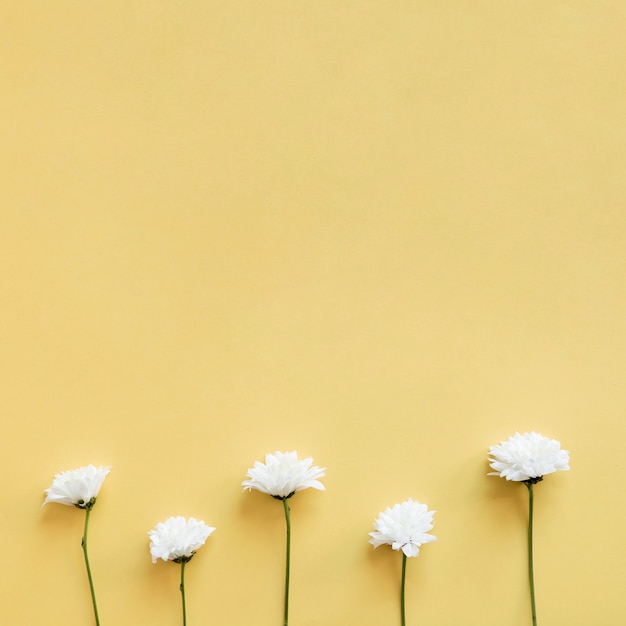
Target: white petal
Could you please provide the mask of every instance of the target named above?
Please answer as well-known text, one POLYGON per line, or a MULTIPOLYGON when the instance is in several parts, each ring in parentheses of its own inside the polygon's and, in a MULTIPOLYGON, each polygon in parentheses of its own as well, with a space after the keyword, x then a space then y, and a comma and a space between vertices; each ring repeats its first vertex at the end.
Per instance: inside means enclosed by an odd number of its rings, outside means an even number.
POLYGON ((414 557, 418 556, 419 552, 419 548, 415 545, 411 543, 410 543, 403 545, 402 550, 407 557, 414 557))

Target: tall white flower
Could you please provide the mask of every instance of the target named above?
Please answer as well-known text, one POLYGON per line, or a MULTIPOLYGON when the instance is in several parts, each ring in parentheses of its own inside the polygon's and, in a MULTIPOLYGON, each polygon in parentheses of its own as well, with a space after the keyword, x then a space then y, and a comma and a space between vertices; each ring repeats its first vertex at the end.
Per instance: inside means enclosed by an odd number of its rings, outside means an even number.
POLYGON ((253 467, 248 470, 247 475, 249 480, 243 481, 242 486, 249 490, 255 489, 279 499, 288 499, 297 492, 310 487, 319 490, 325 490, 324 486, 318 479, 325 475, 325 469, 312 465, 312 458, 298 460, 296 451, 282 453, 277 451, 273 454, 267 454, 265 458, 265 465, 257 460, 253 467))
POLYGON ((158 523, 155 528, 148 533, 151 541, 150 548, 153 564, 160 558, 164 561, 188 562, 211 534, 215 531, 215 527, 210 527, 203 522, 191 517, 189 519, 180 516, 168 518, 165 522, 158 523))
POLYGON ((88 531, 90 516, 100 490, 106 476, 110 471, 110 467, 96 467, 91 465, 56 474, 51 486, 45 490, 46 497, 41 507, 51 502, 79 508, 85 510, 85 520, 83 536, 81 542, 89 583, 96 626, 100 626, 99 616, 93 580, 88 553, 88 531))
POLYGON ((518 481, 522 482, 530 480, 538 483, 543 476, 561 470, 569 470, 569 452, 561 449, 561 445, 559 441, 545 437, 535 432, 521 434, 517 431, 513 436, 498 445, 491 446, 489 450, 489 463, 494 472, 490 472, 489 475, 502 477, 510 481, 518 481))
POLYGON ((286 556, 284 606, 283 626, 288 626, 289 592, 290 579, 291 523, 289 500, 296 492, 309 488, 325 490, 324 486, 318 479, 325 475, 325 468, 313 466, 311 457, 299 461, 295 451, 285 453, 277 451, 273 454, 267 454, 265 458, 265 464, 256 461, 253 467, 249 469, 246 475, 249 479, 242 482, 243 488, 249 490, 254 489, 267 494, 278 500, 282 501, 286 524, 286 556))
POLYGON ((561 449, 561 445, 559 441, 545 437, 533 431, 522 435, 518 431, 506 441, 502 442, 498 445, 490 447, 488 460, 491 468, 495 470, 487 475, 504 477, 508 481, 521 482, 526 486, 529 496, 527 548, 532 624, 537 626, 534 577, 533 552, 534 485, 543 480, 543 476, 561 470, 569 470, 569 452, 561 449))
POLYGON ((393 550, 401 550, 408 557, 418 557, 420 545, 436 541, 436 537, 427 532, 433 528, 433 518, 435 511, 429 511, 427 506, 409 498, 407 501, 393 506, 380 513, 374 524, 375 531, 369 533, 372 538, 368 541, 376 548, 381 545, 387 544, 391 546, 393 550))
POLYGON ((74 470, 66 471, 56 474, 51 486, 45 490, 46 496, 43 505, 54 502, 84 509, 92 508, 98 495, 106 476, 110 471, 110 467, 97 467, 89 465, 74 470))

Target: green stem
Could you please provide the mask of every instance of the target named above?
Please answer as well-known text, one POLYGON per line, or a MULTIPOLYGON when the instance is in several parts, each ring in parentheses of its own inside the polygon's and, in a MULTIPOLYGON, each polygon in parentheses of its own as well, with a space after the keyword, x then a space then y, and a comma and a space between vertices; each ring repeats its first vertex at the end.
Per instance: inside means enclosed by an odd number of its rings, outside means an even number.
POLYGON ((287 499, 285 497, 282 501, 284 506, 286 525, 286 562, 285 585, 284 610, 284 617, 283 626, 288 626, 289 591, 290 569, 290 553, 291 533, 290 510, 287 499))
POLYGON ((186 609, 185 594, 184 577, 186 560, 181 560, 181 577, 180 588, 182 599, 183 626, 186 626, 186 609))
POLYGON ((91 510, 91 506, 85 509, 86 513, 85 519, 84 532, 81 544, 82 546, 87 571, 91 594, 96 624, 96 626, 100 626, 99 618, 94 587, 88 555, 87 543, 88 533, 88 527, 91 510))
POLYGON ((401 588, 401 626, 405 626, 405 589, 406 569, 407 557, 403 551, 402 556, 402 565, 401 588))
POLYGON ((537 626, 537 622, 535 600, 534 577, 533 554, 533 515, 534 501, 533 482, 525 482, 529 493, 529 512, 528 535, 528 557, 529 577, 531 604, 532 622, 533 626, 537 626))

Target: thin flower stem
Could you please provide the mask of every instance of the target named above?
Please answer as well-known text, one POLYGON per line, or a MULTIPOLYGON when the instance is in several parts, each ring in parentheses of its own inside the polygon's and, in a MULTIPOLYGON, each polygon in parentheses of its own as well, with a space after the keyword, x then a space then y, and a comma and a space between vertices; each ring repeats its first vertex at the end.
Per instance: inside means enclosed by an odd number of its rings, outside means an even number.
POLYGON ((289 591, 290 571, 290 553, 291 533, 290 510, 287 499, 285 497, 282 501, 284 506, 286 525, 286 562, 285 585, 284 610, 284 617, 283 626, 288 626, 289 591))
POLYGON ((91 506, 85 509, 86 513, 83 537, 81 543, 83 551, 90 588, 95 618, 96 626, 100 626, 99 618, 94 587, 88 555, 87 541, 88 535, 88 527, 91 510, 91 506))
POLYGON ((537 622, 535 600, 534 577, 533 554, 533 517, 534 501, 533 482, 526 482, 529 494, 529 512, 528 535, 528 556, 529 578, 531 604, 532 622, 533 626, 537 626, 537 622))
POLYGON ((405 626, 405 590, 406 568, 407 558, 406 554, 402 553, 402 565, 401 588, 401 626, 405 626))
POLYGON ((183 626, 186 626, 186 611, 185 592, 184 577, 186 560, 181 560, 181 577, 180 588, 182 600, 183 626))

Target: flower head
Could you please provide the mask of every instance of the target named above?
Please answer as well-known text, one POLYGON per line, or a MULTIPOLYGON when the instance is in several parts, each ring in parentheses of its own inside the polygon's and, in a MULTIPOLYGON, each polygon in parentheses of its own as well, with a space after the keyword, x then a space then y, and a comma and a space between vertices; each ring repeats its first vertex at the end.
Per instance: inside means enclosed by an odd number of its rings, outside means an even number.
POLYGON ((527 481, 538 482, 544 475, 553 473, 559 470, 569 470, 569 451, 561 450, 559 441, 545 437, 535 432, 522 434, 517 433, 498 445, 490 447, 489 452, 490 456, 488 460, 491 468, 495 470, 487 475, 503 477, 510 481, 527 481))
POLYGON ((423 544, 436 541, 436 537, 426 531, 433 529, 433 518, 435 511, 429 511, 427 506, 409 498, 407 501, 393 506, 380 513, 374 524, 375 531, 369 533, 372 538, 368 541, 376 548, 384 544, 391 545, 393 550, 401 550, 408 557, 416 557, 419 553, 419 547, 423 544))
POLYGON ((247 475, 250 479, 242 482, 242 487, 249 490, 255 489, 279 499, 288 499, 296 492, 310 487, 320 490, 325 490, 324 485, 317 480, 325 475, 325 469, 312 465, 312 458, 298 460, 296 451, 283 453, 278 451, 273 454, 266 454, 265 464, 256 461, 253 468, 248 469, 247 475))
POLYGON ((155 563, 159 557, 164 561, 170 560, 178 563, 183 562, 188 562, 199 548, 203 545, 208 537, 215 529, 206 525, 203 521, 199 521, 192 517, 188 519, 179 516, 169 518, 164 522, 157 524, 155 528, 148 533, 150 538, 150 550, 152 557, 152 562, 155 563))
POLYGON ((91 509, 95 503, 98 494, 106 476, 110 471, 110 467, 96 467, 91 465, 56 474, 52 484, 45 492, 47 496, 43 504, 53 502, 85 509, 91 509))

